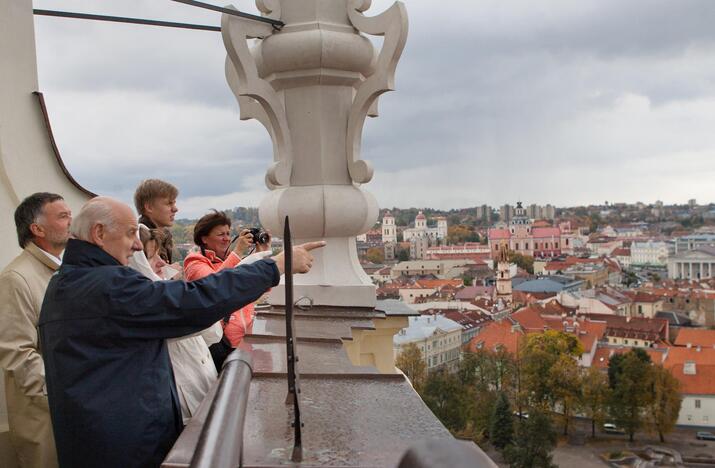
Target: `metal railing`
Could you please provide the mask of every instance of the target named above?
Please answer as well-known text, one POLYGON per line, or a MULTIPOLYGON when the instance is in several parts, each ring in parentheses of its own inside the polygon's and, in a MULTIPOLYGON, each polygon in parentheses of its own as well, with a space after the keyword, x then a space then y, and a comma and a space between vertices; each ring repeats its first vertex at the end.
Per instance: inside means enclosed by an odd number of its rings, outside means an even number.
POLYGON ((249 354, 240 350, 236 350, 229 355, 224 364, 219 380, 218 387, 199 437, 195 452, 191 460, 190 467, 195 468, 234 468, 242 465, 243 431, 246 414, 250 383, 252 378, 251 358, 249 354))

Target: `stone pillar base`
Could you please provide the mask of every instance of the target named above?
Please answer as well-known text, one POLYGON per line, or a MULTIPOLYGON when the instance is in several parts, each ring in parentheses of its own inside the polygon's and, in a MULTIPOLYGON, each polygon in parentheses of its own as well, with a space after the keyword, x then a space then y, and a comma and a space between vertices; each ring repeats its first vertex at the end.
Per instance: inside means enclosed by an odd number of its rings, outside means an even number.
MULTIPOLYGON (((294 301, 304 296, 309 297, 313 299, 313 305, 347 307, 370 307, 374 308, 376 304, 375 285, 354 285, 348 286, 294 285, 294 301)), ((284 279, 279 286, 272 288, 269 298, 269 304, 276 306, 285 306, 285 294, 284 279)), ((304 300, 300 303, 308 305, 309 301, 304 300)))

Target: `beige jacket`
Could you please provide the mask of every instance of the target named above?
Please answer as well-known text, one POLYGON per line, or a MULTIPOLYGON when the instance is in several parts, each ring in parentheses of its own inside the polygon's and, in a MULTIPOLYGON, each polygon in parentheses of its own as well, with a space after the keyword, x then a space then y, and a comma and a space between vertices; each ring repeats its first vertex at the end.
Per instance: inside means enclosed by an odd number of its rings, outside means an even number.
POLYGON ((57 467, 57 460, 46 393, 44 363, 38 348, 37 324, 44 295, 51 276, 58 266, 33 243, 29 243, 25 250, 6 267, 0 275, 0 361, 0 368, 4 369, 10 437, 21 467, 57 467))

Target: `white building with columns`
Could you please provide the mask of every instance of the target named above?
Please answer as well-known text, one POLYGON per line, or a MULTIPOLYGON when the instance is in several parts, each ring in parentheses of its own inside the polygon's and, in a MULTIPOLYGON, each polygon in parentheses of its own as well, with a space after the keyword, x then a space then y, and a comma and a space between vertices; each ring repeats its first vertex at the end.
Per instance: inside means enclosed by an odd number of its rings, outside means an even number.
POLYGON ((696 249, 680 252, 668 259, 668 277, 671 279, 706 279, 715 277, 715 247, 701 247, 696 249))
POLYGON ((427 219, 423 212, 419 210, 414 222, 414 228, 408 228, 403 231, 403 239, 407 242, 414 238, 427 238, 431 244, 446 238, 448 233, 448 226, 447 219, 443 217, 436 218, 436 227, 427 227, 427 219))

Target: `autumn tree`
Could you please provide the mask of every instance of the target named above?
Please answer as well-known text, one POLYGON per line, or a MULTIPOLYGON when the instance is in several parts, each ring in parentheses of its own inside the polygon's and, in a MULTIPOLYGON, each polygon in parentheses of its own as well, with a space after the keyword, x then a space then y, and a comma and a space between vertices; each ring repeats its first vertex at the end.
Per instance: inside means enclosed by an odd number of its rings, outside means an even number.
POLYGON ((447 244, 462 244, 466 242, 479 242, 479 235, 474 231, 472 227, 462 224, 457 225, 448 226, 447 244))
POLYGON ((376 264, 380 264, 384 263, 384 249, 377 247, 372 247, 367 250, 366 257, 369 261, 376 264))
MULTIPOLYGON (((563 357, 574 360, 583 353, 582 345, 574 335, 554 330, 550 330, 540 334, 534 334, 526 338, 520 361, 521 380, 531 405, 553 408, 557 401, 562 400, 566 397, 558 387, 553 378, 552 369, 563 357)), ((570 372, 565 361, 554 372, 563 373, 570 372)))
POLYGON ((557 438, 548 415, 540 410, 530 412, 529 418, 518 425, 515 444, 508 447, 505 451, 505 457, 511 468, 557 468, 553 462, 551 453, 556 444, 557 438))
POLYGON ((627 353, 611 357, 609 364, 609 384, 612 390, 609 407, 610 416, 618 425, 624 428, 631 442, 634 440, 634 434, 644 425, 645 409, 650 405, 652 394, 650 383, 650 368, 651 364, 648 355, 641 350, 633 349, 627 353), (647 359, 643 359, 644 354, 647 359))
POLYGON ((489 434, 491 444, 498 449, 502 450, 513 442, 513 416, 507 395, 503 392, 499 392, 493 410, 489 434))
POLYGON ((553 403, 560 406, 560 411, 563 422, 563 434, 568 435, 569 424, 574 411, 576 411, 581 398, 581 374, 577 363, 573 356, 562 352, 551 368, 548 375, 551 380, 553 403))
POLYGON ((664 435, 670 432, 674 429, 680 411, 682 399, 680 392, 680 383, 672 374, 669 370, 660 365, 654 365, 650 367, 650 385, 652 393, 652 397, 650 402, 646 409, 647 421, 647 425, 651 431, 658 434, 661 443, 665 443, 664 435))
POLYGON ((413 343, 409 343, 403 347, 395 362, 395 366, 404 372, 405 374, 416 388, 420 388, 424 381, 426 369, 426 365, 421 350, 413 343))
POLYGON ((582 383, 582 391, 580 405, 582 410, 591 421, 592 437, 595 438, 595 426, 604 422, 607 415, 610 392, 607 375, 595 367, 591 366, 584 371, 581 379, 582 383))

